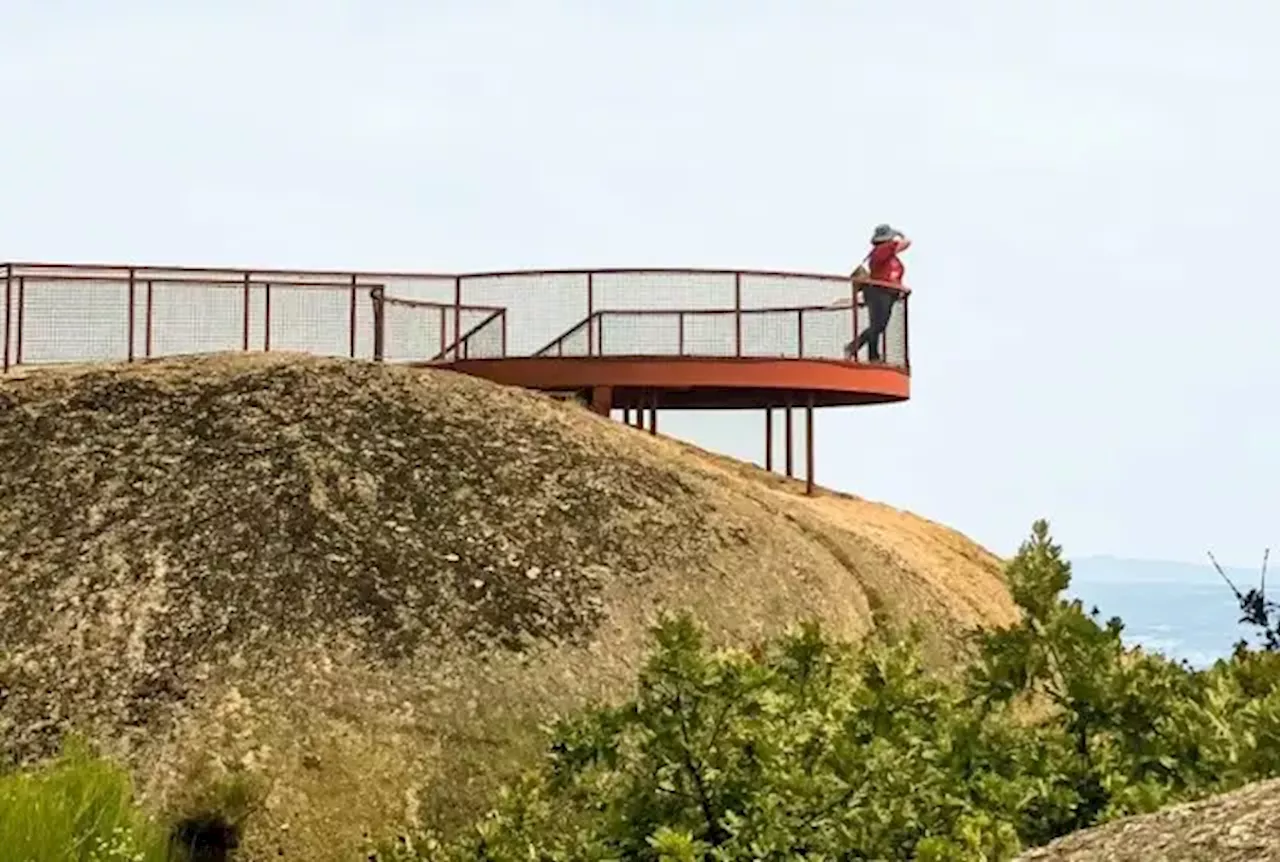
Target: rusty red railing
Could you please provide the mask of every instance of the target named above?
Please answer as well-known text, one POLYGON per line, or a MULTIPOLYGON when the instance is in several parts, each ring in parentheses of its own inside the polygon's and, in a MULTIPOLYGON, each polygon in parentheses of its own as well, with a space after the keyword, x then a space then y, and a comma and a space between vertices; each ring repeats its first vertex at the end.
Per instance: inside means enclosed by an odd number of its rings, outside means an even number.
MULTIPOLYGON (((853 301, 856 289, 847 276, 761 271, 631 269, 504 272, 465 274, 305 271, 75 264, 0 263, 4 296, 1 358, 5 372, 13 365, 146 359, 170 355, 236 350, 298 350, 317 354, 427 363, 534 355, 587 355, 788 356, 842 360, 844 346, 867 327, 867 307, 853 301)), ((885 362, 909 369, 907 292, 901 292, 880 343, 885 362)))
MULTIPOLYGON (((845 307, 826 305, 744 310, 725 309, 631 310, 597 311, 534 353, 540 357, 609 357, 780 358, 846 360, 859 332, 857 307, 852 313, 845 307)), ((906 368, 905 341, 888 327, 877 339, 878 352, 889 365, 906 368)), ((905 333, 905 315, 900 330, 905 333)))

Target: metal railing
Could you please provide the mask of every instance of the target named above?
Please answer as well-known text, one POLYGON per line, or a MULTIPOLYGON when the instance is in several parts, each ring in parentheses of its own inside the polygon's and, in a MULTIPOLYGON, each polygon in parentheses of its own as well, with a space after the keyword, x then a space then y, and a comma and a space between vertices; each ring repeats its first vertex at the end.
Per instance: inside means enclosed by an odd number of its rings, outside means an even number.
MULTIPOLYGON (((324 355, 420 362, 544 355, 558 343, 559 355, 636 356, 771 356, 843 359, 843 348, 868 327, 868 308, 853 301, 857 289, 847 276, 779 272, 690 269, 567 270, 465 274, 256 270, 87 264, 0 263, 3 284, 3 366, 72 362, 117 361, 230 350, 297 350, 324 355)), ((909 369, 908 293, 900 290, 881 343, 885 362, 909 369)))
MULTIPOLYGON (((849 351, 859 334, 858 318, 866 312, 827 305, 745 310, 709 309, 598 311, 533 354, 542 357, 666 357, 689 358, 769 358, 851 360, 849 351)), ((876 352, 885 364, 906 369, 905 310, 895 326, 893 317, 876 341, 876 352)), ((906 295, 899 300, 905 309, 906 295)))

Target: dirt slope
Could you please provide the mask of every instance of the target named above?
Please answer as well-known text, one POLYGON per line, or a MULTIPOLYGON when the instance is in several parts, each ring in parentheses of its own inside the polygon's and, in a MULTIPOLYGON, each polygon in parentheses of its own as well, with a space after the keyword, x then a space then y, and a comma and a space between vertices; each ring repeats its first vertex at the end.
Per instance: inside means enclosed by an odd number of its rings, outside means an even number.
POLYGON ((208 357, 143 365, 34 372, 0 385, 0 756, 37 757, 68 727, 87 733, 129 761, 151 803, 170 809, 192 804, 191 791, 235 776, 260 781, 265 802, 247 842, 253 857, 344 858, 366 828, 377 832, 401 821, 459 822, 533 749, 532 723, 628 685, 655 615, 663 609, 690 608, 725 642, 744 643, 815 615, 841 636, 858 637, 877 620, 927 620, 940 656, 964 626, 1014 619, 996 558, 951 530, 878 504, 832 495, 804 498, 797 485, 682 444, 644 435, 570 405, 462 376, 354 362, 263 355, 208 357))
POLYGON ((1051 844, 1020 855, 1018 862, 1204 862, 1278 862, 1280 858, 1280 780, 1272 780, 1247 786, 1241 790, 1170 808, 1147 815, 1126 819, 1066 836, 1051 844))

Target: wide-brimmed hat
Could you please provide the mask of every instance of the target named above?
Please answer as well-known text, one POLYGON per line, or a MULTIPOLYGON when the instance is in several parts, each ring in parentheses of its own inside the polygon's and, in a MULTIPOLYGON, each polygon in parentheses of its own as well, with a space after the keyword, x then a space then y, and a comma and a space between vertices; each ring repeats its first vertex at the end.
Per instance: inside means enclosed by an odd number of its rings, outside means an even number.
POLYGON ((871 241, 874 244, 888 241, 896 237, 900 233, 887 223, 882 223, 875 227, 871 241))

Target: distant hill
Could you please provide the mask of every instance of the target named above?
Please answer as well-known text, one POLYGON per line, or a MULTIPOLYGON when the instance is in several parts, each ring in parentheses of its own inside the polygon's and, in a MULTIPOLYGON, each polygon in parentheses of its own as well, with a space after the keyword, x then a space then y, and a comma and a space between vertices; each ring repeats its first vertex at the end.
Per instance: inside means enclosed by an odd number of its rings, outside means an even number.
MULTIPOLYGON (((1135 583, 1215 584, 1226 586, 1207 558, 1203 564, 1127 558, 1103 555, 1072 558, 1073 577, 1078 580, 1092 582, 1097 581, 1135 583)), ((1224 567, 1224 571, 1238 585, 1256 585, 1260 568, 1224 567)))
POLYGON ((859 638, 881 623, 921 621, 936 659, 945 660, 965 628, 1017 619, 997 557, 947 527, 883 505, 827 492, 805 498, 801 484, 609 421, 578 407, 462 375, 369 363, 274 355, 239 355, 24 373, 0 381, 0 754, 32 758, 48 751, 64 729, 84 732, 129 763, 148 804, 167 810, 226 777, 260 778, 268 793, 246 836, 247 858, 353 859, 362 835, 416 821, 469 822, 495 787, 537 754, 537 723, 630 688, 659 611, 693 611, 721 643, 748 644, 803 619, 819 618, 837 638, 859 638))

